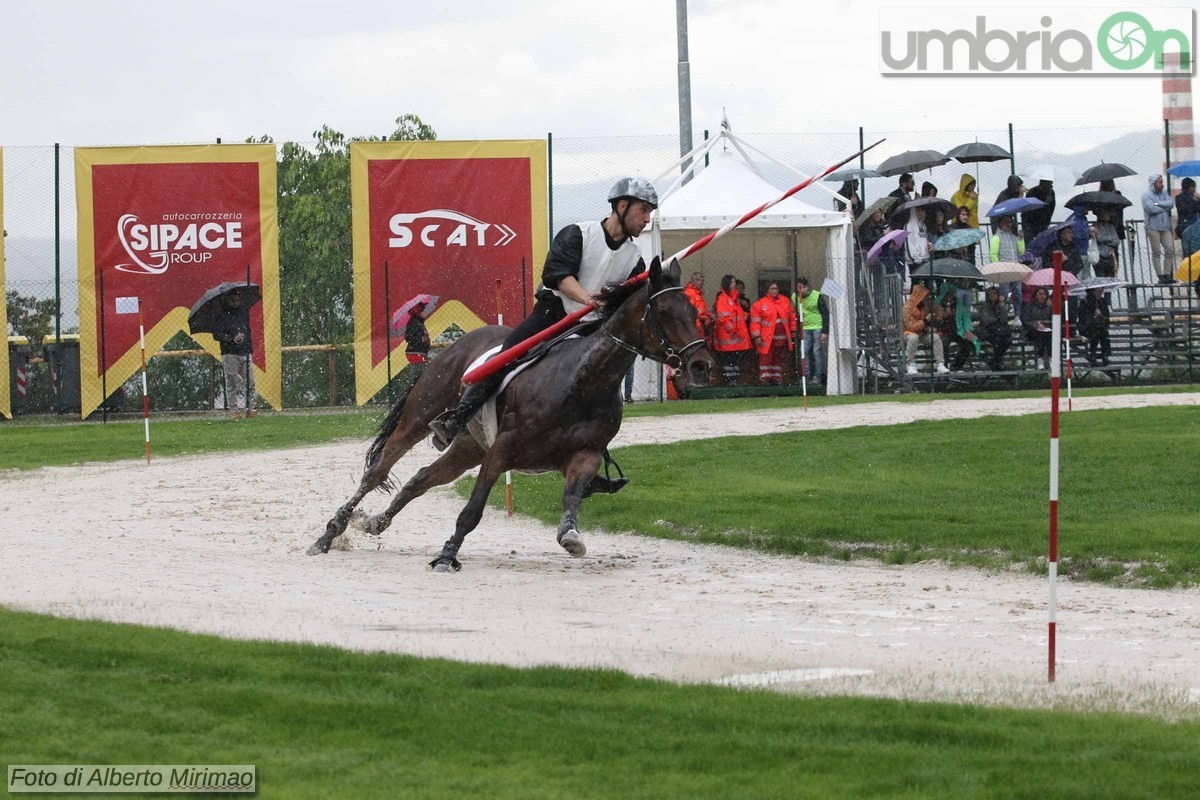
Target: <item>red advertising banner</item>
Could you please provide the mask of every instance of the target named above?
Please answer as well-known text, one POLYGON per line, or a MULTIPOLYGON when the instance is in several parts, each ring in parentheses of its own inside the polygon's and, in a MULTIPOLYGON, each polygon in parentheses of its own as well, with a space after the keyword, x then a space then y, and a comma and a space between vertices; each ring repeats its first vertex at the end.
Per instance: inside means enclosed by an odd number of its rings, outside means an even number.
POLYGON ((180 330, 189 333, 201 347, 219 357, 220 347, 209 333, 191 332, 187 320, 191 307, 209 290, 223 283, 252 283, 262 288, 262 301, 249 309, 256 389, 275 409, 280 408, 280 346, 275 146, 271 145, 215 145, 201 146, 110 148, 75 149, 78 233, 82 415, 86 417, 140 368, 138 316, 120 313, 120 303, 136 296, 146 328, 146 348, 152 354, 180 330))
POLYGON ((498 300, 509 326, 524 318, 526 300, 537 287, 548 243, 546 145, 543 140, 457 142, 364 142, 351 144, 354 264, 355 354, 357 403, 366 403, 406 366, 404 330, 390 326, 394 315, 420 294, 434 295, 439 299, 425 326, 433 340, 454 328, 464 332, 496 321, 498 300))

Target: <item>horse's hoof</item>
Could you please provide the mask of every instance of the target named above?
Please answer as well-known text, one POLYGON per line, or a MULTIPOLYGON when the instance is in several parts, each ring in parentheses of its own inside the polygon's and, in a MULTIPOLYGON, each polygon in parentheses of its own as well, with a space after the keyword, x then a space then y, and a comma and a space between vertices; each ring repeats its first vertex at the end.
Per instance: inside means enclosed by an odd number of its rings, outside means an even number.
POLYGON ((584 556, 587 551, 585 544, 579 536, 578 532, 574 530, 569 530, 559 538, 559 543, 571 556, 576 558, 584 556))
POLYGON ((373 536, 380 536, 390 523, 383 515, 376 515, 366 520, 361 526, 361 530, 373 536))
POLYGON ((328 546, 323 546, 322 540, 319 540, 309 547, 306 554, 310 556, 324 554, 328 552, 328 546))
POLYGON ((440 556, 429 563, 429 566, 432 571, 438 573, 452 572, 457 572, 461 570, 461 563, 453 557, 440 556))

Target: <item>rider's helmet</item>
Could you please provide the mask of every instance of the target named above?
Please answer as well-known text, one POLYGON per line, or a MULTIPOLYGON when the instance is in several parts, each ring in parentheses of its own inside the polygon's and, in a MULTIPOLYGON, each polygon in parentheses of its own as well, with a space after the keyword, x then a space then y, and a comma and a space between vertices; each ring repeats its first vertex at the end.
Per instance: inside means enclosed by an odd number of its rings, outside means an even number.
POLYGON ((625 177, 617 181, 610 190, 608 200, 613 204, 622 199, 631 199, 642 200, 656 209, 659 204, 657 193, 649 181, 640 177, 625 177))

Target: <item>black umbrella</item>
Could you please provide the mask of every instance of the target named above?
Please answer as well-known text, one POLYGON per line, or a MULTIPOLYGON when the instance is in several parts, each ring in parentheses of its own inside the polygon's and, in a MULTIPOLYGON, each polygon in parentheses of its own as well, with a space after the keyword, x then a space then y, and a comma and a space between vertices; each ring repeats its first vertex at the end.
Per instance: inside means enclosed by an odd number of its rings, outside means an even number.
POLYGON ((1103 163, 1085 170, 1080 178, 1075 182, 1077 186, 1125 177, 1137 174, 1134 170, 1120 163, 1103 163))
POLYGON ((838 171, 830 174, 825 180, 829 182, 843 182, 851 180, 859 180, 867 178, 873 178, 884 177, 878 172, 872 169, 855 168, 838 171))
POLYGON ((1073 209, 1080 207, 1091 209, 1096 207, 1121 208, 1132 206, 1132 202, 1117 192, 1105 191, 1090 191, 1081 193, 1073 197, 1065 203, 1065 207, 1073 209))
POLYGON ((914 151, 907 151, 887 159, 877 167, 877 171, 883 176, 896 176, 908 172, 913 172, 942 165, 948 162, 949 158, 937 151, 929 150, 918 150, 914 151))
POLYGON ((895 214, 916 208, 942 204, 951 210, 955 209, 953 203, 943 198, 935 197, 923 197, 907 201, 896 208, 893 212, 895 214))
POLYGON ((192 307, 189 316, 189 326, 191 333, 206 332, 212 333, 217 320, 225 313, 223 297, 230 294, 240 294, 243 299, 243 306, 247 308, 261 301, 262 294, 260 286, 247 282, 225 282, 208 289, 192 307))
POLYGON ((978 280, 983 280, 984 276, 975 265, 961 259, 953 258, 940 258, 933 260, 911 270, 910 275, 915 278, 939 277, 944 278, 962 278, 978 280))
POLYGON ((992 162, 1002 160, 1007 160, 1011 157, 1008 151, 997 145, 988 143, 973 142, 957 146, 947 152, 947 156, 955 159, 961 163, 992 162))

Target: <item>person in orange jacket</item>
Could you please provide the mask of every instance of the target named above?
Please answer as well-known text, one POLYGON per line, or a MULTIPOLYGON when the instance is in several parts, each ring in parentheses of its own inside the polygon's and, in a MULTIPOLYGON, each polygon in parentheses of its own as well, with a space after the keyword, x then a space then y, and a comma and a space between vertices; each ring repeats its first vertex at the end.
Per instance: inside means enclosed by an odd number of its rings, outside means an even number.
POLYGON ((785 353, 794 349, 794 337, 797 326, 797 318, 794 308, 786 296, 781 295, 777 283, 771 282, 766 294, 752 305, 749 331, 759 356, 760 369, 759 373, 761 385, 783 385, 783 361, 785 353))
POLYGON ((706 341, 710 340, 715 319, 712 311, 703 297, 704 277, 703 272, 693 272, 689 282, 684 288, 685 295, 697 311, 697 329, 699 333, 706 341))
POLYGON ((725 385, 737 385, 740 368, 741 355, 751 347, 745 311, 739 301, 739 293, 735 286, 735 278, 731 275, 725 275, 721 282, 721 291, 717 296, 715 304, 716 316, 713 334, 713 347, 720 355, 725 385))

